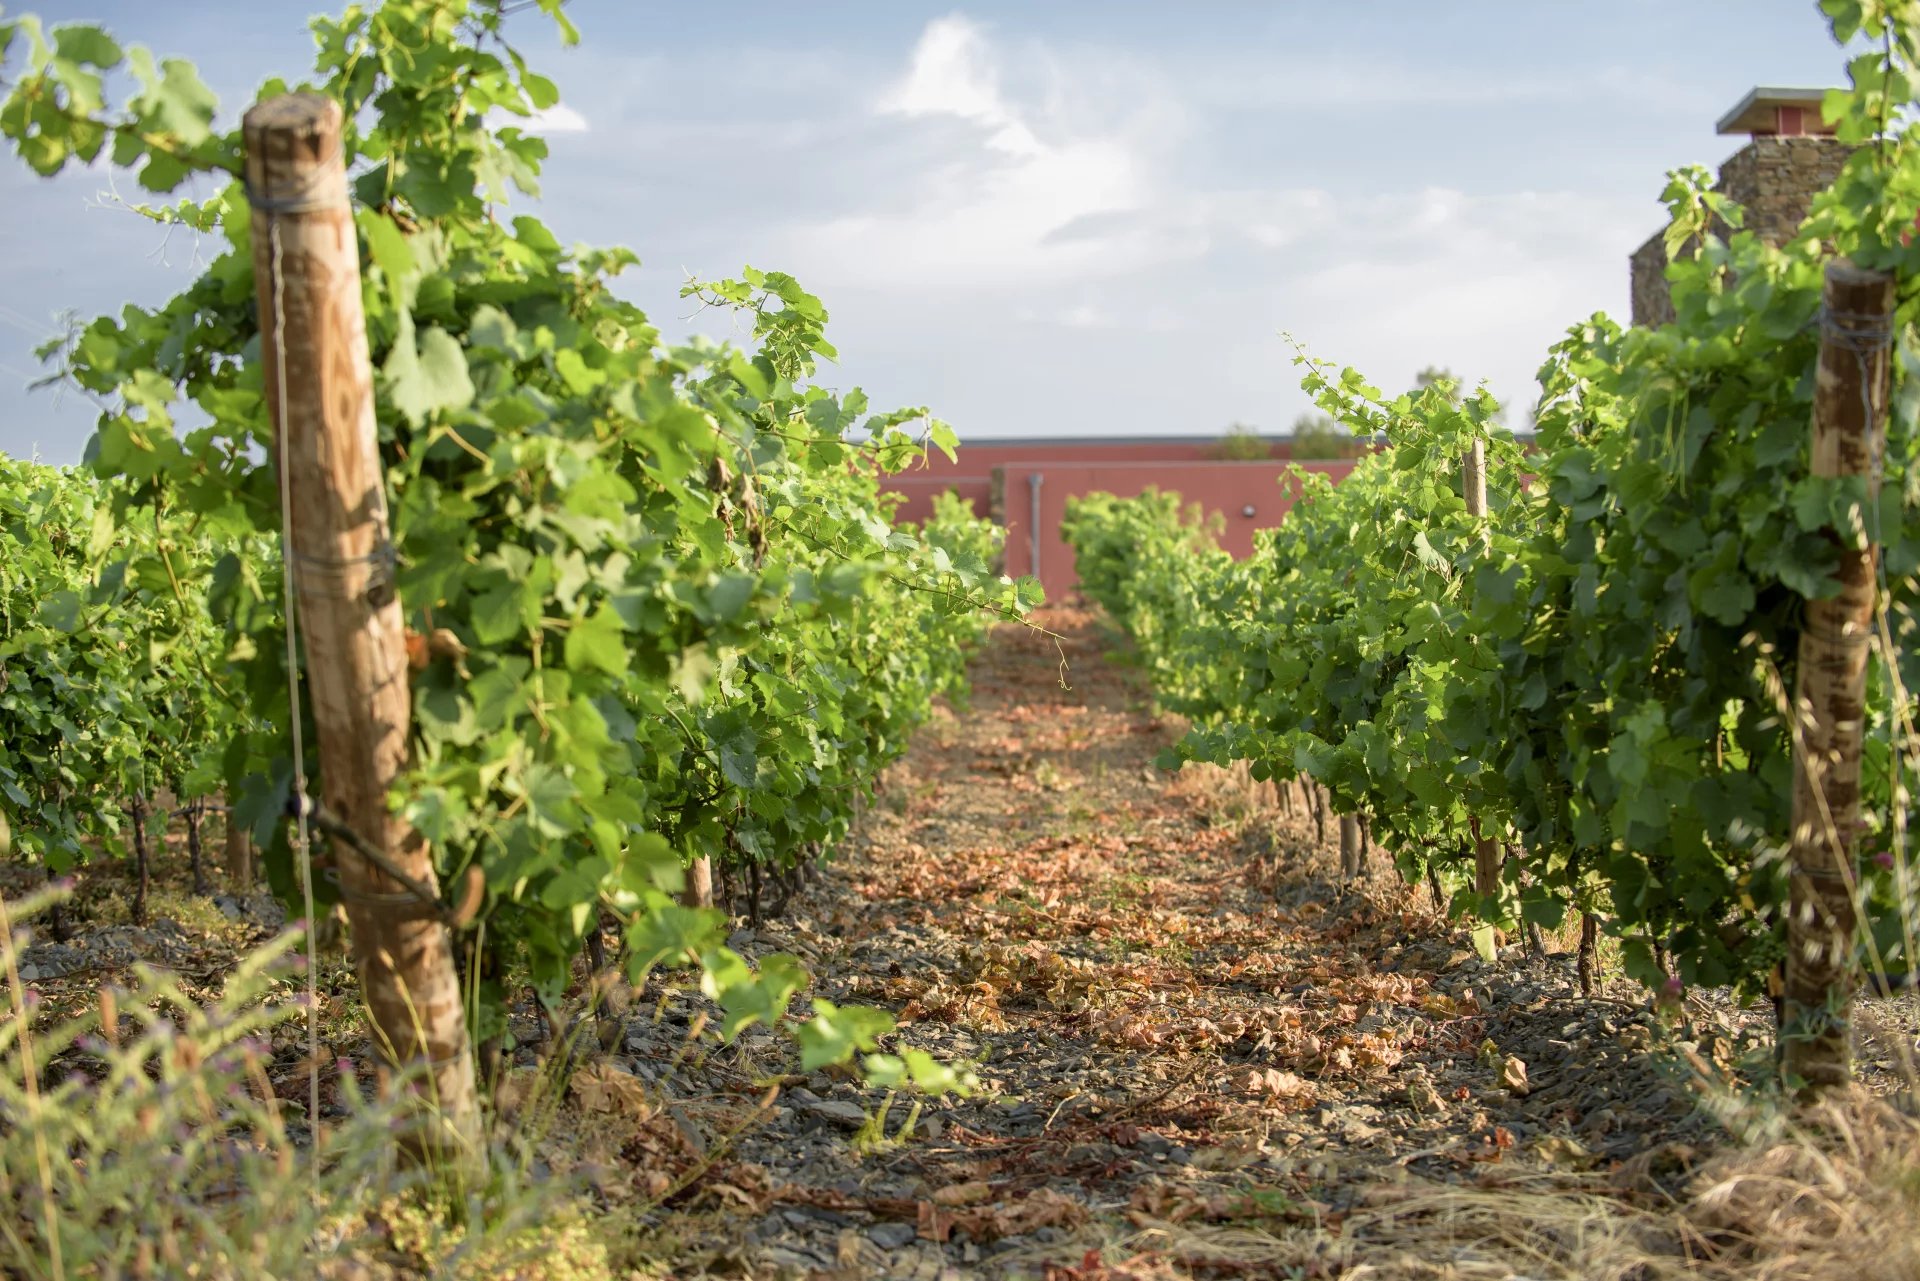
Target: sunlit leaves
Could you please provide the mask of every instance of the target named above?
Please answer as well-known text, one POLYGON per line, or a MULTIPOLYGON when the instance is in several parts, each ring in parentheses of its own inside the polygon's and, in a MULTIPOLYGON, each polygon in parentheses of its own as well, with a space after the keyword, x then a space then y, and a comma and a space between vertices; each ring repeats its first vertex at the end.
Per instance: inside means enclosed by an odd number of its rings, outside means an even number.
POLYGON ((103 847, 114 848, 125 825, 120 801, 168 785, 185 801, 218 790, 218 754, 250 718, 215 673, 220 647, 202 569, 210 560, 202 543, 174 532, 163 539, 150 512, 116 510, 128 492, 105 486, 84 472, 0 459, 0 535, 9 549, 0 573, 0 821, 14 831, 16 852, 55 871, 66 870, 103 847))
MULTIPOLYGON (((1688 981, 1752 983, 1779 954, 1784 882, 1770 858, 1786 836, 1790 717, 1784 712, 1804 599, 1831 593, 1838 546, 1880 542, 1891 616, 1912 611, 1920 510, 1912 432, 1889 432, 1879 502, 1861 484, 1809 478, 1806 455, 1822 266, 1833 251, 1909 277, 1920 264, 1913 233, 1920 196, 1920 141, 1902 115, 1911 99, 1917 28, 1890 4, 1835 0, 1825 6, 1843 40, 1860 31, 1890 39, 1852 62, 1853 89, 1827 103, 1844 140, 1881 142, 1856 153, 1794 242, 1774 248, 1741 231, 1743 216, 1699 169, 1675 171, 1667 191, 1674 325, 1627 331, 1600 315, 1572 327, 1544 364, 1535 449, 1525 457, 1496 431, 1486 396, 1457 403, 1429 388, 1388 399, 1358 374, 1305 358, 1302 386, 1343 425, 1390 440, 1390 458, 1363 458, 1337 489, 1302 478, 1299 502, 1248 563, 1229 562, 1171 496, 1093 497, 1071 505, 1067 523, 1085 589, 1134 635, 1162 702, 1195 722, 1174 758, 1248 762, 1255 778, 1314 777, 1340 810, 1367 813, 1407 874, 1465 885, 1474 818, 1514 842, 1501 901, 1457 894, 1456 906, 1504 922, 1556 923, 1568 908, 1604 911, 1642 976, 1656 977, 1655 948, 1667 949, 1688 981), (1459 495, 1459 458, 1476 437, 1488 445, 1489 516, 1469 527, 1459 495)), ((1861 865, 1869 929, 1888 938, 1911 926, 1915 903, 1898 901, 1892 833, 1907 829, 1887 766, 1871 764, 1862 780, 1869 829, 1882 861, 1861 865)), ((1870 665, 1868 761, 1913 751, 1904 730, 1919 670, 1905 644, 1870 665)), ((1911 417, 1911 369, 1896 362, 1896 418, 1911 417)), ((1904 335, 1920 316, 1906 298, 1894 329, 1904 335)))
POLYGON ((398 336, 382 368, 384 393, 388 402, 416 428, 436 413, 467 407, 475 393, 459 341, 437 326, 428 327, 416 336, 410 314, 402 312, 398 336))
POLYGON ((563 651, 565 664, 571 669, 597 671, 613 677, 625 677, 628 667, 628 654, 622 636, 623 627, 618 616, 610 606, 604 604, 596 613, 577 622, 567 630, 563 651))
POLYGON ((893 1032, 895 1020, 883 1011, 857 1006, 842 1007, 817 997, 813 1003, 813 1018, 796 1025, 794 1033, 802 1052, 802 1070, 810 1071, 831 1063, 843 1062, 855 1054, 873 1051, 879 1038, 893 1032))
MULTIPOLYGON (((736 873, 816 857, 848 830, 860 796, 941 694, 960 688, 960 656, 992 614, 1018 618, 1035 596, 992 571, 998 534, 951 500, 918 532, 896 526, 878 477, 955 438, 921 408, 875 414, 857 389, 838 396, 811 383, 817 361, 832 358, 825 306, 785 273, 757 270, 693 291, 751 323, 750 343, 663 348, 647 318, 609 288, 632 251, 564 246, 538 218, 499 207, 536 188, 547 146, 507 123, 556 104, 560 88, 525 65, 498 4, 390 0, 316 21, 315 87, 343 103, 380 433, 401 603, 413 638, 414 759, 393 803, 433 844, 443 873, 477 865, 486 876, 486 964, 558 999, 583 938, 607 911, 623 923, 632 967, 699 965, 732 1033, 781 1020, 805 976, 791 959, 749 968, 721 948, 722 916, 673 902, 685 860, 703 856, 736 873)), ((289 683, 278 599, 279 488, 263 394, 249 208, 237 183, 238 138, 214 130, 214 100, 186 62, 119 48, 103 31, 7 24, 12 91, 0 109, 0 134, 40 173, 104 154, 156 191, 211 172, 217 194, 149 214, 219 234, 225 250, 171 303, 95 322, 48 350, 105 407, 82 476, 69 478, 75 519, 55 572, 8 580, 12 644, 50 654, 62 699, 1 689, 0 780, 31 854, 62 866, 88 849, 65 788, 119 794, 145 760, 224 787, 285 885, 287 845, 275 839, 290 787, 289 683), (119 630, 128 601, 157 608, 165 625, 119 630), (191 712, 195 727, 156 745, 155 730, 191 712), (211 422, 181 432, 183 400, 211 422), (134 86, 123 103, 110 102, 116 69, 134 86)), ((823 1063, 873 1050, 876 1024, 842 1010, 810 1034, 823 1063)), ((929 1085, 958 1080, 927 1061, 874 1060, 929 1085)), ((578 36, 556 4, 542 2, 565 41, 578 36)), ((22 524, 42 548, 61 521, 22 524)))

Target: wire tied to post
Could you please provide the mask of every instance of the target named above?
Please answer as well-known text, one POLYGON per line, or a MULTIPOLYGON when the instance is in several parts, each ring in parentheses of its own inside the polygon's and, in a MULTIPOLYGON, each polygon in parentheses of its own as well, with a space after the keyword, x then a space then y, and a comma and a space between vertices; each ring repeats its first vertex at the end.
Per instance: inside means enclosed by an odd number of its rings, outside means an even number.
POLYGON ((344 154, 336 153, 329 162, 315 164, 309 169, 299 185, 277 195, 268 195, 243 177, 242 186, 248 203, 255 212, 267 214, 271 220, 286 215, 309 213, 350 205, 344 187, 336 188, 330 180, 333 174, 344 172, 344 154))
MULTIPOLYGON (((300 880, 306 929, 306 1015, 309 1068, 309 1126, 318 1126, 320 1102, 317 970, 318 966, 316 903, 313 888, 311 838, 307 817, 309 806, 304 756, 304 731, 301 711, 295 587, 292 559, 291 471, 288 464, 287 395, 284 334, 285 314, 283 256, 278 209, 267 206, 273 317, 274 366, 277 382, 275 433, 281 507, 282 592, 285 627, 293 795, 296 803, 294 852, 300 880)), ((321 1145, 313 1144, 316 1162, 321 1145)))
POLYGON ((1851 352, 1874 353, 1888 348, 1892 343, 1893 329, 1890 317, 1883 314, 1837 311, 1824 305, 1820 308, 1817 318, 1820 334, 1831 345, 1851 352))

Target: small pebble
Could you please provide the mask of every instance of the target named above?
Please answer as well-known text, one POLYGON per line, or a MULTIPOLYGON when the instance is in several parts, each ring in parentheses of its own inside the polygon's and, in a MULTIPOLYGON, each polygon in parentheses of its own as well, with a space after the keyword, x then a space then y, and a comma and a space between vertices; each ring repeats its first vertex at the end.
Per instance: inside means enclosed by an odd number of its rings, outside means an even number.
POLYGON ((917 1231, 914 1225, 895 1222, 889 1222, 876 1225, 868 1229, 866 1234, 870 1240, 882 1249, 893 1250, 901 1249, 911 1243, 917 1237, 917 1231))

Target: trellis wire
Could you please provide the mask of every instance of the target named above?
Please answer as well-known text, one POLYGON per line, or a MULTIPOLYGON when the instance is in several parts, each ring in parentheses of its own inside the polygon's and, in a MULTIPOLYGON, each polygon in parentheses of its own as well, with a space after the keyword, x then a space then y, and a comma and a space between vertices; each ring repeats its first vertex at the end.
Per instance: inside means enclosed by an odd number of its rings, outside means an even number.
POLYGON ((319 1159, 320 1085, 317 972, 318 957, 309 824, 309 804, 304 763, 303 721, 301 716, 291 506, 291 470, 288 460, 286 353, 284 339, 284 281, 279 209, 264 202, 255 203, 267 215, 270 246, 274 331, 273 335, 278 411, 275 427, 281 506, 281 547, 287 671, 295 816, 295 857, 300 879, 305 919, 305 984, 307 1045, 309 1070, 309 1130, 313 1137, 311 1157, 317 1165, 319 1159))

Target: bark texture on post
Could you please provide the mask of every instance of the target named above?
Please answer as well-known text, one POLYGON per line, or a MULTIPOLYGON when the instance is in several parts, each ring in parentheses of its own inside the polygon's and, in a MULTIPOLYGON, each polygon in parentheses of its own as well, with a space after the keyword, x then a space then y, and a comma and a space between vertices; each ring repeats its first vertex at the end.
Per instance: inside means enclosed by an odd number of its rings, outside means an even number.
POLYGON ((1357 816, 1350 814, 1340 816, 1340 837, 1342 872, 1343 879, 1350 881, 1358 878, 1362 869, 1359 822, 1357 816))
MULTIPOLYGON (((322 802, 331 817, 388 857, 411 880, 437 895, 437 881, 427 840, 389 810, 388 797, 409 757, 410 694, 402 615, 395 591, 362 303, 357 242, 342 163, 340 107, 320 95, 291 93, 257 104, 243 118, 248 181, 254 208, 252 244, 269 406, 283 433, 284 452, 277 460, 290 488, 291 545, 287 548, 318 748, 322 802)), ((452 1151, 477 1143, 480 1113, 452 942, 434 904, 423 903, 343 840, 333 842, 333 857, 351 926, 356 967, 376 1038, 394 1068, 424 1071, 432 1116, 407 1146, 452 1151)))
POLYGON ((184 816, 194 894, 204 896, 210 892, 206 878, 201 837, 201 820, 204 809, 204 802, 197 798, 184 806, 184 816))
POLYGON ((693 859, 688 868, 681 901, 684 906, 696 908, 714 907, 712 864, 709 856, 701 856, 693 859))
MULTIPOLYGON (((1476 438, 1461 461, 1463 495, 1469 517, 1480 521, 1487 516, 1485 443, 1476 438)), ((1472 820, 1475 860, 1475 893, 1483 897, 1497 895, 1499 891, 1502 857, 1498 841, 1484 834, 1477 817, 1472 820)))
POLYGON ((128 807, 131 827, 130 835, 136 879, 135 895, 130 912, 131 919, 135 925, 145 925, 148 893, 150 884, 150 861, 145 829, 148 812, 144 795, 137 793, 130 799, 128 807))
POLYGON ((250 832, 228 811, 226 824, 224 863, 231 888, 237 892, 251 891, 254 883, 254 857, 250 832))
POLYGON ((1577 962, 1577 973, 1582 996, 1593 997, 1599 977, 1599 962, 1597 946, 1599 920, 1594 914, 1587 912, 1581 914, 1577 962))
POLYGON ((1485 474, 1485 443, 1476 438, 1468 451, 1461 459, 1463 495, 1470 518, 1484 518, 1487 514, 1487 504, 1485 474))
MULTIPOLYGON (((1839 550, 1837 595, 1805 602, 1794 694, 1794 760, 1790 839, 1790 899, 1781 1046, 1782 1067, 1812 1094, 1846 1084, 1851 1079, 1850 1008, 1854 986, 1855 886, 1854 844, 1860 809, 1859 780, 1865 713, 1865 681, 1873 623, 1878 549, 1864 531, 1828 531, 1839 550)), ((1863 271, 1843 261, 1828 265, 1812 419, 1811 472, 1816 477, 1865 477, 1869 511, 1878 495, 1877 467, 1890 379, 1889 339, 1895 282, 1886 274, 1863 271)))

